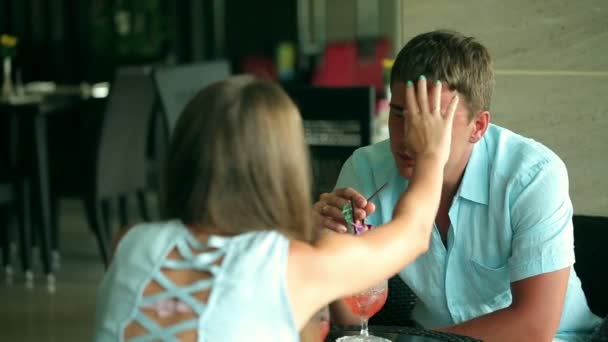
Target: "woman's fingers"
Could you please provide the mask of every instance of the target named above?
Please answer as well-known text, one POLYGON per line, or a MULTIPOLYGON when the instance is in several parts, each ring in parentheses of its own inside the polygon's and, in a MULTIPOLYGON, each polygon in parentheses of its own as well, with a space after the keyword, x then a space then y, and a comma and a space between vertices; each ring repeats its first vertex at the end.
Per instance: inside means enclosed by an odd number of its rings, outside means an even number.
POLYGON ((408 81, 407 80, 405 89, 406 95, 405 107, 407 112, 406 114, 405 112, 405 116, 412 115, 418 115, 419 111, 420 111, 418 105, 413 83, 412 81, 408 81))
POLYGON ((436 80, 432 92, 432 100, 431 98, 432 106, 432 113, 438 115, 441 113, 441 100, 442 84, 440 80, 436 80))
POLYGON ((420 75, 417 84, 416 88, 416 92, 418 103, 418 107, 420 114, 425 115, 430 113, 429 106, 427 90, 427 81, 424 75, 420 75))

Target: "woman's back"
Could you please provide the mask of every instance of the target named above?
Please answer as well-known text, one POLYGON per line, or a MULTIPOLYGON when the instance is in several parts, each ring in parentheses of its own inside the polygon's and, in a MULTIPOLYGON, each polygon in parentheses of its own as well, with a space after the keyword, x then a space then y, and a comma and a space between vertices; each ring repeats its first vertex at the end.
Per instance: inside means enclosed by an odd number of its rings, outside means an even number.
POLYGON ((227 341, 246 340, 254 336, 260 340, 298 341, 298 333, 286 292, 286 272, 289 240, 279 233, 268 231, 252 232, 230 237, 211 236, 205 241, 199 241, 179 220, 160 223, 144 224, 133 227, 119 244, 113 261, 100 286, 98 297, 98 308, 96 322, 96 341, 132 340, 136 341, 163 340, 188 341, 227 341))

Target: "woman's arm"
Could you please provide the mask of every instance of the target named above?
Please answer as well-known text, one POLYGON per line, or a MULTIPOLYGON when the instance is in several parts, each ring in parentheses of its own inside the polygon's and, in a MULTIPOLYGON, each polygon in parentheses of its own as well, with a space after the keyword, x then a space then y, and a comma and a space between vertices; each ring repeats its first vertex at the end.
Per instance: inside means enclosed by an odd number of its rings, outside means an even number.
POLYGON ((300 329, 314 312, 331 301, 365 289, 393 275, 428 249, 431 231, 439 203, 443 179, 443 169, 449 156, 453 118, 458 102, 458 96, 453 97, 446 109, 446 113, 441 113, 441 83, 437 82, 433 88, 431 96, 427 97, 427 86, 425 78, 421 76, 415 93, 412 81, 407 83, 405 89, 405 106, 408 110, 403 112, 403 124, 405 144, 404 149, 413 154, 416 161, 412 177, 408 186, 408 190, 402 194, 394 209, 392 221, 358 237, 346 234, 325 234, 320 237, 314 247, 297 241, 292 243, 289 257, 287 275, 288 293, 293 305, 294 315, 300 329))
POLYGON ((312 314, 322 306, 336 299, 368 288, 393 275, 427 250, 434 219, 438 206, 442 180, 443 162, 435 157, 417 161, 416 171, 408 190, 402 194, 395 208, 392 221, 360 236, 328 232, 322 235, 314 246, 294 240, 291 245, 288 266, 288 289, 297 322, 300 328, 312 314))
POLYGON ((470 336, 488 341, 551 341, 557 331, 562 313, 568 281, 570 266, 560 270, 535 276, 511 283, 511 290, 513 298, 512 304, 508 307, 456 325, 442 328, 437 330, 470 336))

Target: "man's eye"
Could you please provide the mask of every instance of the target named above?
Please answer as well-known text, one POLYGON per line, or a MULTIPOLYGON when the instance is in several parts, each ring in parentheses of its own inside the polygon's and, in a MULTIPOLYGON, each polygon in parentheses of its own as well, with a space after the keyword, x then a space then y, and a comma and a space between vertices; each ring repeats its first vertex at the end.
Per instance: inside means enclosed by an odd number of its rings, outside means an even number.
POLYGON ((396 117, 403 118, 404 116, 404 112, 402 111, 395 110, 391 110, 390 114, 396 117))

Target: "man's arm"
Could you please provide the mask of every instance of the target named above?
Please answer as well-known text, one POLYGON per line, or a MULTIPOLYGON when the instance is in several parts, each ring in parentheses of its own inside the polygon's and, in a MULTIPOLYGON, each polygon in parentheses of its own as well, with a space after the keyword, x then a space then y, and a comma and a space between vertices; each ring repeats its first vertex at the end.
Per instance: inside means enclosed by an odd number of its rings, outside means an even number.
POLYGON ((527 172, 523 172, 517 180, 521 187, 513 194, 510 211, 513 232, 511 256, 508 261, 511 281, 512 303, 509 307, 441 330, 468 335, 490 341, 551 341, 558 329, 564 305, 570 270, 574 262, 574 254, 572 216, 573 210, 569 196, 568 175, 564 164, 556 157, 550 157, 532 168, 527 172))
POLYGON ((497 311, 457 325, 437 329, 442 331, 475 337, 487 341, 551 341, 557 331, 561 316, 570 272, 570 266, 560 270, 535 276, 511 283, 511 287, 513 302, 509 307, 497 311))

